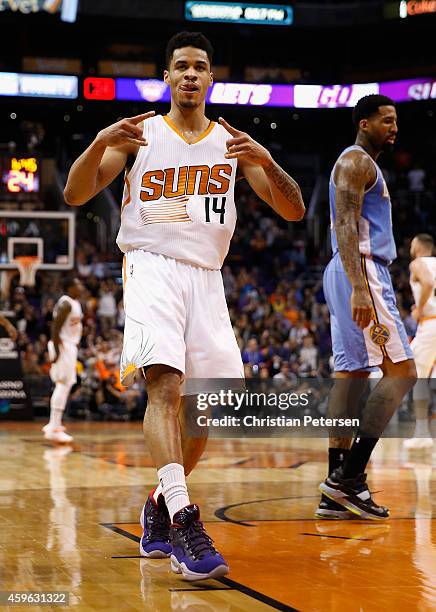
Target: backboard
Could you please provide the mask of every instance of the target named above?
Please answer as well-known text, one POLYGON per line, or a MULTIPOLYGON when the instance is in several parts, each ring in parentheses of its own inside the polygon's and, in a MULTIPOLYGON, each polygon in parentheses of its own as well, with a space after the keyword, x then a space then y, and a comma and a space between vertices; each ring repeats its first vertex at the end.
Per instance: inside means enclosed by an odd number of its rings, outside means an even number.
POLYGON ((75 224, 75 216, 73 212, 9 211, 0 210, 0 270, 18 269, 16 258, 29 257, 38 257, 40 261, 38 265, 38 270, 68 270, 74 268, 75 224))

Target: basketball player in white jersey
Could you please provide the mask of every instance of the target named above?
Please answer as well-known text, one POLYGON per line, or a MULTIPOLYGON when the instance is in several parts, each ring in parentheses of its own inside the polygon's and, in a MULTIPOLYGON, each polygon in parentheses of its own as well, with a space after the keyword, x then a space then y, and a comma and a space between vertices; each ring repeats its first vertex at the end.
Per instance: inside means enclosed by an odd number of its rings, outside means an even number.
POLYGON ((417 369, 418 380, 413 389, 413 395, 416 423, 414 437, 404 442, 404 446, 409 450, 430 449, 434 446, 429 427, 429 387, 427 379, 431 377, 436 356, 436 259, 433 255, 434 249, 434 242, 432 236, 428 234, 419 234, 412 240, 410 251, 412 260, 410 264, 410 282, 415 302, 415 307, 411 314, 418 324, 416 335, 411 344, 417 369))
POLYGON ((243 379, 242 361, 230 321, 220 272, 236 223, 234 188, 237 172, 245 177, 258 196, 286 220, 301 220, 305 211, 299 186, 272 158, 270 153, 247 134, 232 127, 223 118, 217 123, 205 117, 205 95, 213 80, 211 66, 213 50, 209 41, 200 33, 183 32, 174 36, 167 45, 164 78, 171 91, 171 108, 169 114, 156 116, 151 112, 122 120, 102 130, 91 145, 72 166, 64 193, 68 204, 82 205, 112 181, 127 166, 118 245, 124 253, 124 301, 126 316, 121 372, 123 381, 127 384, 138 369, 143 369, 147 381, 148 403, 144 421, 144 435, 158 472, 160 485, 150 493, 141 515, 143 534, 140 545, 141 554, 148 557, 171 557, 171 569, 189 581, 217 577, 228 572, 228 566, 207 535, 200 520, 198 506, 190 503, 185 479, 200 458, 206 439, 189 436, 184 426, 185 403, 181 395, 182 380, 214 378, 243 379))
POLYGON ((48 424, 43 427, 44 437, 48 440, 58 443, 69 443, 73 441, 73 437, 65 432, 65 428, 62 425, 62 419, 70 391, 76 380, 76 368, 78 347, 82 334, 82 308, 78 300, 84 288, 79 279, 67 279, 64 284, 65 294, 59 299, 53 311, 52 338, 48 344, 49 357, 52 362, 50 376, 55 386, 50 401, 50 419, 48 424))

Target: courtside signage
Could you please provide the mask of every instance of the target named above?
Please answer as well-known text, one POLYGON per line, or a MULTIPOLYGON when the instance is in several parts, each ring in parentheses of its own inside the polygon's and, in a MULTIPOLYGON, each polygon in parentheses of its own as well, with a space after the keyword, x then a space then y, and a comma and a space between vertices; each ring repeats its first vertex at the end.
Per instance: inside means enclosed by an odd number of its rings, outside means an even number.
POLYGON ((399 16, 402 18, 406 18, 412 16, 434 13, 436 13, 436 0, 401 0, 399 8, 399 16))
POLYGON ((213 104, 226 104, 241 105, 287 107, 293 106, 293 85, 287 85, 250 84, 226 83, 215 83, 209 91, 206 101, 213 104))
MULTIPOLYGON (((220 104, 257 106, 311 108, 330 108, 353 107, 361 97, 371 94, 381 94, 391 97, 395 102, 414 101, 436 99, 436 79, 422 79, 415 79, 389 82, 340 85, 282 85, 235 83, 214 83, 207 93, 206 102, 210 104, 220 104)), ((140 79, 118 78, 116 82, 116 99, 125 101, 170 102, 171 97, 169 86, 162 81, 155 79, 140 79)))
POLYGON ((294 106, 300 108, 326 108, 349 107, 354 107, 358 100, 367 95, 379 93, 379 83, 368 83, 370 84, 346 85, 298 85, 294 86, 294 106))
POLYGON ((115 97, 115 80, 111 78, 89 77, 84 79, 83 95, 86 99, 93 100, 113 100, 115 97))
POLYGON ((203 2, 191 0, 185 3, 185 19, 192 21, 202 21, 230 23, 241 23, 259 25, 279 25, 283 26, 292 25, 293 21, 293 8, 288 5, 255 4, 222 2, 203 2))
POLYGON ((0 12, 8 10, 21 13, 22 14, 30 14, 44 12, 54 14, 61 10, 61 20, 67 22, 71 23, 76 21, 78 4, 78 0, 0 0, 0 12))
POLYGON ((74 76, 51 75, 37 74, 24 74, 0 72, 0 96, 37 97, 48 97, 74 99, 78 97, 78 77, 74 76))
POLYGON ((390 97, 396 102, 416 101, 436 99, 436 79, 430 79, 421 78, 415 79, 377 83, 341 85, 295 85, 293 94, 295 107, 302 108, 330 108, 353 107, 361 97, 371 94, 380 94, 390 97))
MULTIPOLYGON (((289 107, 293 105, 293 85, 285 85, 254 84, 240 83, 214 83, 207 93, 206 102, 212 104, 219 104, 284 107, 289 107)), ((117 100, 136 101, 143 100, 149 102, 170 102, 171 96, 169 86, 162 81, 151 79, 140 79, 118 78, 116 82, 116 96, 117 100)))
MULTIPOLYGON (((339 85, 301 85, 233 83, 214 83, 207 93, 206 102, 210 104, 225 104, 229 105, 310 108, 330 108, 353 107, 361 97, 371 94, 382 94, 390 97, 396 102, 416 101, 436 99, 436 78, 419 78, 392 82, 339 85)), ((88 77, 83 80, 82 96, 86 99, 94 100, 144 101, 149 103, 170 102, 171 94, 169 86, 159 79, 110 78, 88 77)), ((27 74, 0 72, 0 96, 50 97, 54 98, 73 99, 78 98, 78 77, 65 75, 27 74)))

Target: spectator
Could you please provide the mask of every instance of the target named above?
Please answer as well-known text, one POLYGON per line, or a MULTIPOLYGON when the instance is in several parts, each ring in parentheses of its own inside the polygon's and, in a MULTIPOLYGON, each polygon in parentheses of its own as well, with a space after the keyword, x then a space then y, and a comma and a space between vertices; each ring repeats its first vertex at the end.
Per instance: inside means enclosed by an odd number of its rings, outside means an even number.
POLYGON ((103 335, 116 326, 115 325, 117 312, 117 305, 113 289, 107 281, 102 281, 98 304, 97 313, 103 335))
POLYGON ((314 344, 314 337, 311 335, 306 335, 303 339, 303 345, 300 351, 300 363, 309 366, 310 370, 317 372, 316 371, 318 366, 319 354, 319 350, 314 344))
POLYGON ((413 193, 423 193, 425 188, 425 184, 426 174, 423 168, 418 164, 414 163, 413 167, 407 172, 409 190, 413 193))
POLYGON ((99 405, 98 409, 104 416, 106 420, 128 420, 128 415, 127 406, 123 392, 116 388, 116 376, 110 375, 103 383, 103 402, 99 405))
POLYGON ((273 376, 273 380, 284 380, 293 381, 297 380, 297 378, 290 368, 290 364, 287 362, 282 362, 281 367, 279 372, 273 376))
POLYGON ((258 365, 263 361, 261 353, 258 348, 258 342, 256 338, 250 338, 245 349, 242 354, 242 360, 244 364, 258 365))

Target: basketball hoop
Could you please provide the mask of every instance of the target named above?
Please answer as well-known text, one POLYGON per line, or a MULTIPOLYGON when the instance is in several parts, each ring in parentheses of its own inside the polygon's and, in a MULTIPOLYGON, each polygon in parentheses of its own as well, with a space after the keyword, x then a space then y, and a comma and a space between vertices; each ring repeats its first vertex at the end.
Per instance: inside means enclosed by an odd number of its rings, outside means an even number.
POLYGON ((17 256, 11 261, 16 264, 20 274, 20 282, 21 286, 29 287, 33 287, 35 284, 35 278, 36 272, 41 262, 41 258, 38 256, 17 256))

